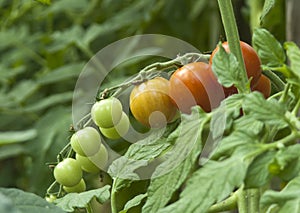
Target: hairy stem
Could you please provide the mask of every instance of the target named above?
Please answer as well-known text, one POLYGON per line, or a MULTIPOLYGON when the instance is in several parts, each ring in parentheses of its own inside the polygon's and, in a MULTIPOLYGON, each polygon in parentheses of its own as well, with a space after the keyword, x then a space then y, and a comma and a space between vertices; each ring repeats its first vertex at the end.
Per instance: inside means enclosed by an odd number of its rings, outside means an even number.
POLYGON ((230 52, 234 54, 238 61, 241 69, 240 68, 240 73, 242 88, 238 88, 240 94, 241 93, 245 93, 250 92, 250 85, 249 85, 246 71, 241 49, 240 46, 240 40, 237 27, 231 0, 218 0, 219 7, 223 24, 226 36, 227 41, 228 41, 230 52))

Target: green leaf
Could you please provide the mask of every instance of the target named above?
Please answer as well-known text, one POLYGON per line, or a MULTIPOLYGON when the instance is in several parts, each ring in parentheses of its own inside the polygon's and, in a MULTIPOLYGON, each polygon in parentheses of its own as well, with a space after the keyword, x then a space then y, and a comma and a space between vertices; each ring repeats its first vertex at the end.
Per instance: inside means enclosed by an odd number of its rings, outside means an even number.
POLYGON ((1 193, 0 194, 0 212, 18 213, 20 213, 20 212, 13 204, 12 200, 5 196, 1 193))
POLYGON ((289 182, 283 190, 279 192, 270 190, 268 190, 262 195, 260 203, 262 207, 263 208, 267 208, 272 205, 276 205, 279 209, 279 211, 277 212, 283 213, 287 212, 292 213, 298 213, 300 210, 300 177, 298 176, 289 182))
POLYGON ((16 102, 19 103, 25 102, 24 101, 39 89, 39 84, 36 82, 32 80, 24 80, 20 82, 7 94, 16 102))
POLYGON ((260 19, 262 20, 269 12, 274 6, 275 4, 275 0, 265 0, 263 9, 260 19))
POLYGON ((227 53, 223 47, 221 43, 217 46, 219 47, 219 51, 215 54, 214 59, 213 57, 212 69, 218 80, 224 87, 230 87, 234 84, 238 89, 240 86, 240 81, 241 79, 239 69, 239 64, 235 56, 231 53, 227 53))
POLYGON ((161 129, 155 132, 154 132, 144 139, 138 141, 130 146, 125 155, 119 158, 112 162, 112 163, 108 169, 108 173, 113 177, 117 178, 115 181, 115 186, 117 191, 123 187, 130 183, 130 180, 136 180, 140 179, 139 175, 137 174, 135 170, 141 167, 148 165, 149 161, 153 159, 159 155, 171 145, 167 141, 167 137, 163 136, 165 129, 161 129), (127 181, 121 180, 123 179, 127 179, 127 181))
MULTIPOLYGON (((22 190, 11 188, 0 188, 0 193, 1 193, 13 203, 14 207, 14 208, 19 210, 15 212, 30 213, 38 213, 42 212, 49 213, 63 213, 64 211, 52 204, 47 202, 46 200, 32 193, 22 191, 22 190)), ((1 205, 0 208, 1 210, 1 205)))
POLYGON ((51 95, 42 99, 39 101, 24 108, 24 111, 29 112, 37 112, 45 109, 49 107, 61 104, 66 102, 70 102, 72 100, 73 96, 73 92, 65 92, 63 93, 62 93, 51 95))
POLYGON ((35 0, 43 4, 50 5, 51 4, 51 0, 35 0))
POLYGON ((206 8, 207 8, 208 1, 204 0, 199 0, 195 2, 189 15, 190 20, 191 19, 194 19, 202 13, 205 9, 206 8))
POLYGON ((217 147, 215 148, 211 154, 210 158, 215 160, 225 156, 230 156, 235 152, 237 148, 246 147, 247 150, 250 146, 256 146, 254 145, 258 144, 257 138, 253 135, 247 133, 247 132, 237 130, 239 131, 235 131, 228 136, 223 138, 219 143, 217 147))
POLYGON ((241 118, 237 119, 234 123, 234 129, 236 130, 248 132, 248 134, 254 135, 258 135, 260 134, 264 127, 264 123, 258 120, 257 120, 250 116, 242 116, 241 118))
POLYGON ((166 213, 170 212, 175 213, 183 213, 206 212, 210 206, 216 202, 220 202, 232 193, 234 189, 242 184, 246 174, 247 166, 241 159, 237 158, 230 158, 220 162, 209 161, 201 168, 197 171, 193 173, 191 177, 188 181, 178 201, 158 211, 160 213, 166 213))
POLYGON ((61 208, 65 211, 71 212, 74 211, 74 208, 85 208, 90 201, 94 198, 96 198, 98 202, 102 204, 109 200, 110 196, 110 185, 107 185, 103 187, 98 189, 90 190, 85 192, 79 193, 70 193, 59 199, 55 200, 56 205, 61 208))
POLYGON ((128 201, 124 207, 125 208, 121 211, 119 212, 121 213, 125 213, 130 209, 139 205, 140 205, 147 196, 147 194, 140 194, 136 196, 132 199, 128 201))
POLYGON ((1 132, 0 133, 0 145, 4 145, 8 144, 24 142, 32 139, 36 137, 37 135, 37 131, 34 129, 28 129, 30 130, 19 131, 1 132))
POLYGON ((147 200, 143 208, 143 212, 157 212, 162 207, 166 205, 171 198, 173 194, 182 184, 188 176, 193 168, 197 160, 202 148, 202 139, 201 139, 203 128, 208 120, 204 113, 200 113, 194 109, 191 115, 187 116, 188 115, 183 116, 180 126, 170 135, 169 140, 174 140, 173 142, 174 146, 164 156, 165 160, 158 166, 154 172, 147 192, 148 196, 147 200))
POLYGON ((38 80, 39 83, 43 85, 49 84, 52 83, 56 83, 60 81, 67 80, 73 78, 77 78, 82 70, 84 66, 85 63, 83 62, 73 62, 75 63, 68 64, 51 71, 44 75, 39 77, 38 80))
POLYGON ((285 63, 286 57, 283 49, 281 45, 272 34, 265 29, 261 29, 259 28, 254 30, 254 33, 252 38, 252 42, 253 46, 257 52, 262 62, 262 65, 265 65, 269 67, 280 67, 284 65, 285 63))
POLYGON ((269 168, 269 164, 273 162, 276 153, 274 152, 268 152, 262 154, 255 158, 248 168, 247 175, 246 174, 245 184, 247 188, 258 188, 266 184, 271 178, 271 176, 268 169, 269 168))
POLYGON ((54 180, 50 177, 53 177, 52 171, 47 167, 46 162, 53 162, 57 155, 61 150, 68 142, 69 133, 69 127, 71 123, 71 113, 70 109, 66 107, 62 107, 58 106, 53 108, 47 112, 44 116, 37 121, 34 126, 38 132, 38 136, 34 139, 24 144, 29 155, 34 159, 28 166, 27 175, 30 177, 28 181, 30 186, 30 191, 37 193, 43 193, 51 183, 54 180))
POLYGON ((20 144, 12 144, 10 145, 1 147, 0 152, 0 160, 2 160, 13 157, 23 154, 28 152, 28 149, 24 146, 20 144))
POLYGON ((290 162, 295 160, 295 159, 299 158, 300 148, 300 144, 297 144, 290 146, 280 150, 276 155, 276 160, 278 164, 281 168, 282 169, 290 162))
POLYGON ((300 80, 300 50, 298 46, 293 42, 285 42, 284 45, 284 47, 287 51, 287 55, 291 63, 291 70, 295 76, 296 75, 300 80))
POLYGON ((248 94, 243 104, 243 108, 246 114, 259 121, 261 121, 267 124, 272 125, 276 125, 278 129, 285 127, 287 125, 286 120, 285 114, 286 112, 286 107, 281 103, 280 103, 276 100, 272 99, 266 100, 261 93, 257 92, 253 92, 249 94, 248 94))

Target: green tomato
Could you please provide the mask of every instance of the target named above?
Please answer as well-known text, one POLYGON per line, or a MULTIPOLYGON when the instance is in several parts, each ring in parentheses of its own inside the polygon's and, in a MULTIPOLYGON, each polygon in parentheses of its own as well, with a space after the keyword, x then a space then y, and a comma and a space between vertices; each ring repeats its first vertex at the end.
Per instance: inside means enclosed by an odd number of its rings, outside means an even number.
POLYGON ((71 187, 63 186, 64 191, 66 191, 68 193, 77 193, 84 192, 86 189, 86 184, 83 178, 82 178, 79 183, 74 186, 71 187))
POLYGON ((99 173, 100 171, 100 169, 104 169, 107 163, 108 159, 108 154, 106 149, 104 145, 101 144, 101 146, 98 152, 94 155, 89 157, 85 157, 80 155, 77 153, 76 155, 76 159, 81 166, 82 170, 83 170, 89 173, 99 173))
POLYGON ((70 141, 71 141, 71 145, 74 151, 79 154, 83 156, 91 156, 98 152, 98 151, 100 148, 101 143, 101 139, 100 135, 97 130, 91 127, 84 127, 86 128, 80 130, 73 134, 70 141))
POLYGON ((111 139, 117 139, 122 137, 127 134, 127 133, 129 129, 129 124, 130 124, 128 116, 123 111, 122 116, 120 121, 116 126, 109 128, 99 128, 103 135, 108 138, 111 139))
POLYGON ((109 128, 114 126, 120 121, 122 114, 122 105, 120 101, 116 98, 112 97, 111 98, 105 99, 95 103, 92 107, 91 112, 92 119, 97 126, 104 128, 109 128))
POLYGON ((62 185, 67 186, 69 187, 74 186, 79 183, 82 177, 82 171, 80 165, 75 159, 71 158, 67 158, 65 159, 59 163, 58 163, 54 169, 54 176, 57 182, 61 184, 62 185))

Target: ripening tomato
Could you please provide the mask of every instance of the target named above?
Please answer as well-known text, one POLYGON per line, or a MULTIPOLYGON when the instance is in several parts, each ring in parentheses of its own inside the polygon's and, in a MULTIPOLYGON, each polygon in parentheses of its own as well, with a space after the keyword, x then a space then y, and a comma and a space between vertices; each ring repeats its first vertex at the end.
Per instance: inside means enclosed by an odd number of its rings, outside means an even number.
POLYGON ((265 96, 263 97, 268 98, 270 96, 271 92, 271 82, 265 75, 261 75, 261 76, 257 83, 252 89, 252 91, 258 91, 260 92, 265 96))
MULTIPOLYGON (((256 52, 253 47, 252 47, 248 44, 242 41, 240 41, 240 45, 244 61, 248 79, 252 78, 251 83, 251 87, 252 87, 256 85, 261 75, 261 62, 256 52)), ((226 97, 232 94, 233 94, 237 93, 237 89, 233 86, 232 87, 226 88, 224 86, 224 90, 226 97)), ((212 53, 210 59, 210 64, 212 64, 212 60, 214 56, 219 49, 218 45, 212 53)), ((222 45, 227 53, 228 51, 229 53, 229 46, 228 42, 223 42, 222 45)))
POLYGON ((175 115, 177 111, 176 107, 173 104, 169 95, 169 82, 167 79, 160 77, 155 78, 147 81, 135 86, 132 91, 130 95, 130 109, 133 115, 136 119, 138 121, 144 125, 150 127, 161 127, 166 125, 166 123, 171 121, 175 115))
POLYGON ((222 86, 218 82, 211 69, 211 65, 201 62, 196 62, 192 63, 189 63, 178 69, 173 73, 170 79, 170 95, 172 99, 180 111, 186 113, 191 113, 191 106, 199 105, 204 111, 209 112, 214 108, 216 108, 225 97, 222 86))

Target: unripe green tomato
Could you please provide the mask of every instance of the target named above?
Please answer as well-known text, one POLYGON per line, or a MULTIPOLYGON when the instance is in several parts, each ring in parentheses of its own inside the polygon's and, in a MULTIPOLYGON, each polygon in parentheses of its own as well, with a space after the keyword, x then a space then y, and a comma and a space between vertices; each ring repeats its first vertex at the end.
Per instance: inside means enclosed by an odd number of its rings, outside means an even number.
POLYGON ((128 117, 124 111, 122 114, 122 116, 120 121, 116 126, 109 128, 99 128, 103 135, 108 138, 111 139, 118 139, 124 136, 128 132, 129 128, 129 126, 130 122, 128 117))
POLYGON ((82 177, 82 170, 79 163, 74 159, 72 158, 66 158, 55 166, 54 171, 54 176, 57 182, 62 185, 67 186, 69 187, 74 186, 79 183, 82 177))
POLYGON ((120 121, 122 114, 122 104, 117 98, 111 97, 107 99, 105 99, 95 103, 92 107, 91 112, 92 119, 97 126, 104 128, 110 128, 114 126, 120 121))
POLYGON ((66 191, 68 193, 77 193, 84 192, 86 189, 86 184, 83 178, 82 178, 79 183, 74 186, 71 187, 63 186, 64 191, 66 191))
POLYGON ((76 155, 76 159, 81 166, 82 170, 83 170, 89 173, 99 173, 100 171, 100 169, 104 169, 107 163, 108 159, 108 154, 106 149, 104 145, 101 144, 101 146, 98 152, 94 155, 89 157, 85 157, 80 155, 77 153, 76 155))
POLYGON ((79 154, 83 156, 91 156, 98 152, 98 151, 100 148, 101 143, 101 139, 100 135, 98 131, 92 127, 85 127, 85 128, 78 131, 72 135, 71 140, 71 145, 74 151, 79 154))

